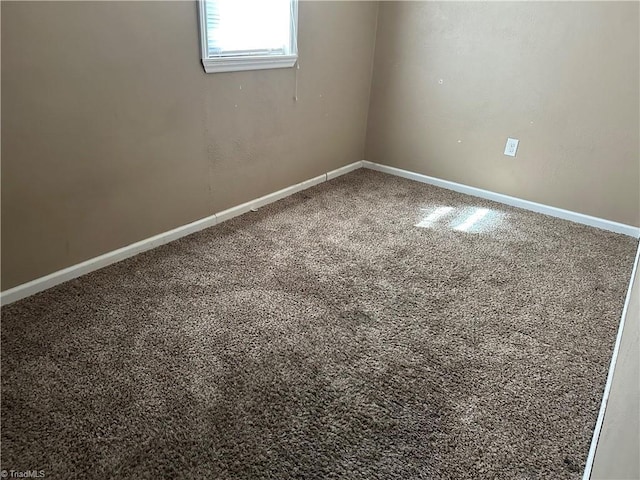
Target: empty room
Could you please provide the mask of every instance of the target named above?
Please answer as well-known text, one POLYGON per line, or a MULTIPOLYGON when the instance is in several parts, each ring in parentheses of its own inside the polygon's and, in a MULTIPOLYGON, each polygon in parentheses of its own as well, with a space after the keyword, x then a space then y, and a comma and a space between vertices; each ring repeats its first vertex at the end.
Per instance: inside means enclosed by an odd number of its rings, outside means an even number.
POLYGON ((0 473, 2 478, 94 479, 576 479, 589 480, 640 479, 639 370, 640 274, 640 2, 488 2, 265 0, 106 1, 1 1, 1 376, 0 473))

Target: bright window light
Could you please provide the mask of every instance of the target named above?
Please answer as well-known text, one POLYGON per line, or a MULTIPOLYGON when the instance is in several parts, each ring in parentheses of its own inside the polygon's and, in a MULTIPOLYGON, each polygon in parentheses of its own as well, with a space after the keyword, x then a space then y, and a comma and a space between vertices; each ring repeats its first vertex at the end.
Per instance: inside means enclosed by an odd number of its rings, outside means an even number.
POLYGON ((476 233, 494 230, 502 223, 505 217, 504 213, 497 211, 483 208, 465 207, 458 208, 447 206, 434 206, 434 207, 420 209, 427 214, 417 223, 413 226, 423 228, 443 228, 450 229, 461 232, 471 232, 476 233))
POLYGON ((207 73, 226 71, 290 67, 294 65, 297 59, 297 0, 200 0, 200 12, 202 61, 207 73))
POLYGON ((455 230, 462 231, 467 231, 475 224, 485 217, 489 213, 489 209, 481 209, 479 208, 462 223, 454 228, 455 230))
POLYGON ((436 221, 450 213, 453 209, 453 207, 438 207, 430 213, 417 224, 416 223, 415 227, 427 228, 433 225, 436 221))

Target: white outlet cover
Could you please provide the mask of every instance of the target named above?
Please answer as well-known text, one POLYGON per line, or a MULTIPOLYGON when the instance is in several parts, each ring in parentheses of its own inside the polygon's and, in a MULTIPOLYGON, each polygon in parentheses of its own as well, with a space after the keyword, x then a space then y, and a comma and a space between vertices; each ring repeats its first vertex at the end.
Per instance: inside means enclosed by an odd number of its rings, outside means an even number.
POLYGON ((504 155, 515 157, 516 155, 517 150, 519 142, 519 139, 509 138, 508 137, 505 148, 504 155))

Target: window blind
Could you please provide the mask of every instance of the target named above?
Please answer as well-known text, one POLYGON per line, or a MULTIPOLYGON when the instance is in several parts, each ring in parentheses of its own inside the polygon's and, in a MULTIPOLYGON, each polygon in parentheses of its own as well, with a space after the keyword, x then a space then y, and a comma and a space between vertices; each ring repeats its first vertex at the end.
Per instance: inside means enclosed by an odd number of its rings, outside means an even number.
POLYGON ((205 9, 207 58, 255 56, 290 55, 296 53, 295 38, 295 2, 290 0, 205 0, 204 9, 205 9))

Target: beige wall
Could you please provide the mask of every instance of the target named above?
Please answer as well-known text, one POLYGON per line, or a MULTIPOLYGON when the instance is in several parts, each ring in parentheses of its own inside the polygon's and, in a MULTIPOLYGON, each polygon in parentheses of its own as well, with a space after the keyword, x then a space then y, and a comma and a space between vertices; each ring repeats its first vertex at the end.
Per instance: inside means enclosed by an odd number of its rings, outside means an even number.
POLYGON ((380 7, 365 159, 497 192, 632 225, 640 226, 639 75, 639 2, 521 2, 382 2, 380 7), (507 136, 521 139, 517 158, 503 156, 507 136))
POLYGON ((640 330, 640 272, 637 272, 632 289, 608 402, 594 460, 591 480, 632 480, 640 478, 640 459, 638 455, 640 451, 640 330))
MULTIPOLYGON (((300 8, 298 103, 294 102, 295 69, 206 75, 199 64, 196 8, 194 2, 2 3, 2 290, 36 278, 363 158, 367 113, 370 109, 365 159, 634 225, 640 225, 638 3, 383 3, 380 9, 373 83, 369 91, 378 6, 370 2, 302 2, 300 8), (522 140, 515 160, 501 155, 507 135, 522 140)), ((638 279, 634 294, 592 478, 637 477, 638 419, 638 279), (626 451, 630 462, 619 461, 626 451)))
POLYGON ((296 70, 289 69, 205 75, 199 62, 196 8, 194 2, 2 2, 2 290, 47 274, 363 158, 470 185, 629 224, 640 226, 639 78, 638 3, 576 2, 486 3, 382 2, 376 39, 377 2, 311 2, 300 4, 300 64, 297 103, 293 101, 296 70), (506 136, 518 137, 522 143, 515 159, 502 155, 506 136), (374 42, 377 57, 371 86, 371 71, 374 42), (367 111, 370 115, 364 151, 367 111))
POLYGON ((36 278, 363 158, 377 11, 376 2, 301 2, 299 9, 299 39, 298 102, 293 102, 296 70, 286 69, 206 75, 200 65, 196 3, 186 2, 2 2, 2 290, 36 278))

